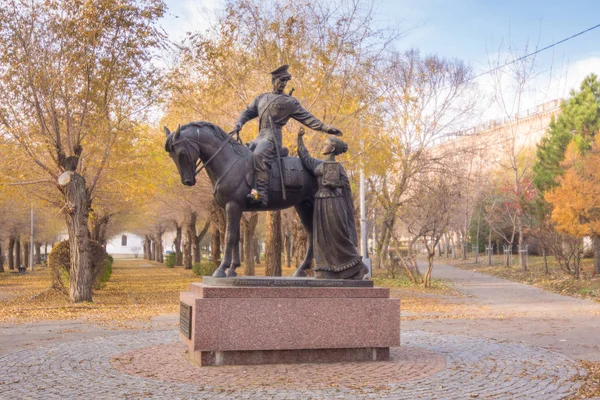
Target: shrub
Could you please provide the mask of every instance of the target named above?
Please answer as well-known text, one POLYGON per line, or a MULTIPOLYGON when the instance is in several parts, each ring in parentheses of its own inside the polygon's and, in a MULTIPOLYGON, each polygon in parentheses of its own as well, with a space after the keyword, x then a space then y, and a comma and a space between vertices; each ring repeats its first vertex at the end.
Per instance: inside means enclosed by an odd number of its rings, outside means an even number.
MULTIPOLYGON (((48 257, 48 264, 52 279, 52 287, 65 293, 68 293, 70 282, 70 253, 68 240, 64 240, 53 246, 52 250, 48 257)), ((90 241, 92 264, 92 271, 94 278, 94 288, 99 288, 101 283, 108 281, 112 272, 112 257, 107 254, 102 245, 94 241, 90 241)))
POLYGON ((165 266, 168 268, 173 268, 175 265, 176 259, 176 255, 173 253, 168 253, 165 258, 165 266))
POLYGON ((109 280, 111 275, 112 275, 113 257, 109 255, 107 255, 104 260, 100 263, 99 270, 96 277, 95 289, 99 289, 104 286, 107 281, 109 280))
POLYGON ((204 276, 209 276, 213 274, 213 272, 217 269, 217 265, 210 261, 203 261, 199 263, 195 263, 192 267, 192 271, 195 275, 204 276))
POLYGON ((69 244, 67 240, 64 240, 53 246, 48 258, 48 265, 52 280, 52 287, 57 290, 68 293, 69 283, 70 255, 69 248, 69 244))

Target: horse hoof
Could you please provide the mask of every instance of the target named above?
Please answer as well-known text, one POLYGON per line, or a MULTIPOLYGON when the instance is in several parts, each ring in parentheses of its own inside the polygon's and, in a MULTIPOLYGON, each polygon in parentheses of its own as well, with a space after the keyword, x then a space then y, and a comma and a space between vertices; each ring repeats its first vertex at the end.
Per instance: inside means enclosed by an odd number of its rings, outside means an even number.
POLYGON ((296 277, 307 277, 305 270, 301 269, 297 269, 294 274, 293 276, 296 277))
POLYGON ((222 278, 227 276, 225 272, 222 269, 218 268, 217 271, 216 269, 212 275, 214 277, 218 277, 222 278))
POLYGON ((235 268, 229 268, 227 271, 226 276, 229 277, 236 277, 237 275, 236 270, 235 272, 235 268))

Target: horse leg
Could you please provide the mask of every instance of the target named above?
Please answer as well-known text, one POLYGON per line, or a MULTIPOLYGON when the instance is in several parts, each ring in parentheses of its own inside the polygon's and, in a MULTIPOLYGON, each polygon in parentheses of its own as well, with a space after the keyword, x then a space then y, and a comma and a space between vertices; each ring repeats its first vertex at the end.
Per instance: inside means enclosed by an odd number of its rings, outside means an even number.
POLYGON ((227 224, 232 227, 231 231, 227 230, 231 235, 230 239, 227 239, 227 244, 232 247, 232 259, 231 264, 227 272, 227 277, 237 277, 236 268, 241 265, 240 258, 240 248, 239 244, 240 238, 240 223, 242 212, 242 208, 239 204, 231 202, 228 205, 229 210, 227 214, 228 218, 227 224))
POLYGON ((235 276, 235 270, 233 270, 233 274, 227 271, 231 267, 232 258, 232 254, 235 247, 238 247, 238 265, 239 263, 239 246, 237 246, 236 236, 239 241, 239 227, 241 215, 241 208, 236 202, 230 202, 226 204, 225 211, 226 232, 225 237, 225 247, 223 259, 219 267, 213 274, 214 277, 218 277, 235 276))
POLYGON ((314 204, 312 203, 306 202, 295 206, 296 211, 307 233, 307 251, 304 260, 294 273, 294 277, 306 277, 307 275, 305 271, 311 268, 313 257, 313 218, 314 204))

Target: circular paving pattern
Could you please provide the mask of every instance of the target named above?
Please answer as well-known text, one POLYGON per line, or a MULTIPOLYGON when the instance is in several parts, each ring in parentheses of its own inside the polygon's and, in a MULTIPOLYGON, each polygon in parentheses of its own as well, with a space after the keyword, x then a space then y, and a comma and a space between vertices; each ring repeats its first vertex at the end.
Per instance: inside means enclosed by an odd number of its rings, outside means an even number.
POLYGON ((415 331, 402 333, 402 348, 393 350, 391 362, 287 365, 210 367, 203 371, 195 371, 184 361, 177 331, 140 331, 14 352, 0 356, 0 399, 126 398, 197 399, 317 399, 325 398, 454 399, 476 398, 513 399, 560 399, 574 392, 579 385, 573 380, 580 372, 573 361, 559 354, 517 343, 503 342, 462 335, 444 335, 415 331))
POLYGON ((200 368, 188 362, 185 356, 186 346, 182 343, 171 343, 136 350, 118 355, 111 359, 111 364, 118 370, 125 373, 173 382, 191 383, 206 382, 225 390, 268 388, 277 389, 301 389, 320 390, 334 387, 382 389, 390 382, 402 382, 427 376, 439 372, 445 368, 445 358, 435 352, 407 346, 392 349, 390 353, 392 360, 387 362, 308 364, 288 364, 241 366, 209 367, 200 368))

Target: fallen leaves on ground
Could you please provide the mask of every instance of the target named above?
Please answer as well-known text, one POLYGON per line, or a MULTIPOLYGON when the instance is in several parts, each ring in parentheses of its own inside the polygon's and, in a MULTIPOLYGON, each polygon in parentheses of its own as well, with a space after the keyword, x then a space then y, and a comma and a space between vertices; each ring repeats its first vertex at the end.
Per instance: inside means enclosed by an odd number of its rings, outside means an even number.
MULTIPOLYGON (((140 329, 150 325, 152 317, 179 313, 179 293, 188 289, 190 283, 201 281, 201 277, 194 275, 191 270, 186 270, 181 267, 167 268, 162 264, 145 260, 124 260, 116 259, 111 278, 103 288, 94 292, 93 303, 70 303, 66 296, 49 288, 51 281, 49 270, 44 267, 37 266, 33 273, 22 274, 10 273, 0 274, 0 322, 20 323, 47 320, 70 320, 74 319, 97 323, 111 327, 140 329)), ((420 285, 415 285, 401 277, 393 279, 376 276, 375 285, 389 287, 393 297, 402 298, 402 311, 407 313, 440 316, 463 315, 473 308, 462 303, 462 295, 454 291, 440 281, 435 281, 432 289, 425 289, 420 285)), ((264 264, 256 265, 256 276, 264 275, 264 264)), ((290 276, 294 273, 294 268, 283 268, 283 276, 290 276)), ((239 268, 238 272, 242 273, 243 268, 239 268)))
MULTIPOLYGON (((103 288, 94 292, 94 303, 85 303, 71 304, 66 296, 54 290, 47 290, 51 282, 48 268, 37 268, 34 272, 23 275, 15 274, 0 274, 0 293, 8 293, 3 302, 0 297, 0 321, 11 322, 29 322, 47 320, 77 319, 122 327, 129 327, 128 322, 149 322, 153 316, 178 313, 179 303, 179 292, 187 290, 191 282, 199 281, 200 278, 182 267, 168 268, 161 264, 144 260, 115 260, 113 275, 103 288)), ((140 324, 135 324, 130 327, 140 328, 140 324)))
POLYGON ((591 399, 600 397, 600 362, 580 361, 580 367, 585 370, 587 374, 584 376, 579 376, 574 379, 583 382, 577 393, 567 398, 568 400, 583 399, 591 399))

